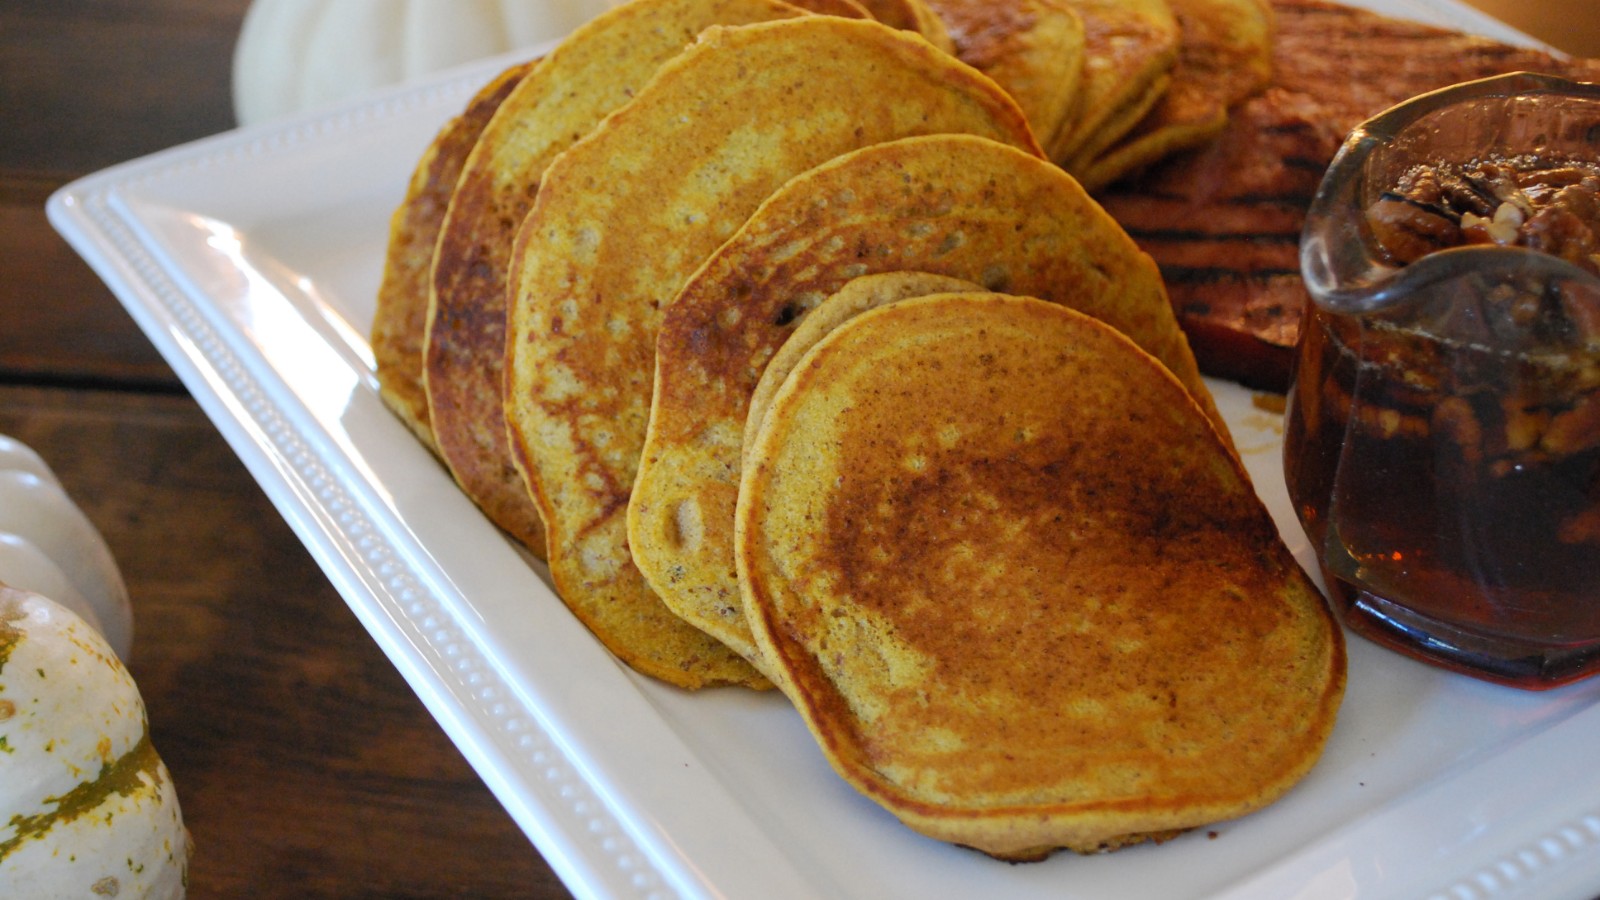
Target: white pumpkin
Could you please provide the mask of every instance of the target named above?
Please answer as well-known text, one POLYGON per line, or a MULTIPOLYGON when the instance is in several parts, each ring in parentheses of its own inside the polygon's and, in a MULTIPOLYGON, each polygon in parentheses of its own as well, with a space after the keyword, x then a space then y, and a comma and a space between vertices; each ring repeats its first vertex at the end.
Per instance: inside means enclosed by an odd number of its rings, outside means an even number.
POLYGON ((99 631, 122 659, 127 660, 133 633, 132 611, 128 593, 110 549, 84 513, 73 502, 46 463, 29 447, 0 433, 0 582, 48 596, 77 613, 99 631))
POLYGON ((253 0, 243 22, 233 61, 233 98, 239 124, 249 124, 329 104, 383 86, 399 83, 474 60, 531 47, 557 39, 614 4, 606 0, 297 0, 253 0))
POLYGON ((151 745, 144 704, 132 677, 99 633, 74 613, 44 596, 0 585, 0 897, 51 900, 55 898, 180 898, 185 895, 190 843, 170 774, 151 745))

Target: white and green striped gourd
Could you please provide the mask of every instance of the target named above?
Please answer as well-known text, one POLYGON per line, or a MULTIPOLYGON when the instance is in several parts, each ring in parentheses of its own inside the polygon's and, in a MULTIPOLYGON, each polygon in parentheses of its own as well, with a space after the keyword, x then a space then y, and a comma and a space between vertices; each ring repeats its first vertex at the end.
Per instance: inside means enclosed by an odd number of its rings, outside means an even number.
POLYGON ((67 608, 46 597, 0 584, 0 896, 44 900, 56 898, 180 898, 185 896, 190 843, 170 774, 151 744, 144 704, 134 680, 100 633, 67 608))

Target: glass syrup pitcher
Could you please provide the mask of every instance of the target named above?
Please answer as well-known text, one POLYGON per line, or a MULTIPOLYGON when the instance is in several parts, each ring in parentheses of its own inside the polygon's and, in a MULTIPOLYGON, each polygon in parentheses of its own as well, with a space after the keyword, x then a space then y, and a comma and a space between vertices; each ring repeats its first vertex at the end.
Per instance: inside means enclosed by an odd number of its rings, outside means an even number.
POLYGON ((1471 82, 1420 96, 1374 118, 1353 132, 1329 169, 1309 212, 1300 250, 1309 295, 1286 417, 1285 472, 1292 500, 1314 546, 1334 605, 1352 630, 1400 652, 1487 680, 1541 690, 1600 672, 1600 203, 1600 88, 1527 73, 1471 82))

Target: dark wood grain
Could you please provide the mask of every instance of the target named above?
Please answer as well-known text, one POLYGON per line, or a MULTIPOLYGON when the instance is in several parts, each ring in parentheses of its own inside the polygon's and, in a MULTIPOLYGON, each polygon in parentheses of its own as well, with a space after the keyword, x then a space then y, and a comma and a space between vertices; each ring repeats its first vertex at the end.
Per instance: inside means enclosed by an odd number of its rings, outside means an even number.
POLYGON ((90 268, 47 223, 43 196, 32 200, 0 200, 0 316, 0 378, 13 382, 116 386, 170 393, 180 391, 179 381, 125 311, 90 268))
POLYGON ((8 0, 0 6, 0 205, 0 311, 0 376, 34 382, 120 384, 175 391, 179 384, 112 295, 46 222, 42 206, 50 193, 80 175, 231 128, 231 55, 248 0, 8 0))
POLYGON ((195 844, 191 898, 564 898, 570 895, 373 642, 243 466, 111 293, 48 224, 43 207, 50 193, 80 175, 231 128, 230 57, 248 0, 7 0, 0 4, 0 432, 21 439, 44 457, 110 543, 133 597, 136 633, 130 667, 147 703, 156 748, 168 764, 195 844))
POLYGON ((248 0, 8 0, 0 6, 0 108, 7 112, 0 147, 0 172, 25 171, 65 178, 224 130, 234 125, 231 101, 231 57, 248 0))

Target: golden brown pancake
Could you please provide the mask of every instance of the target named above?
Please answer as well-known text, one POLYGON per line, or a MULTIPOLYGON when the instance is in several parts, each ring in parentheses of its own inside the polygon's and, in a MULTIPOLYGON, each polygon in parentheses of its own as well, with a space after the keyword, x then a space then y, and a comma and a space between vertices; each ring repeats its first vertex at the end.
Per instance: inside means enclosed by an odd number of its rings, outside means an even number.
POLYGON ((748 454, 760 422, 774 395, 801 356, 813 345, 845 321, 867 310, 903 299, 939 293, 981 291, 981 286, 962 279, 918 271, 899 271, 866 275, 853 279, 805 314, 764 367, 750 399, 743 435, 744 455, 748 454))
POLYGON ((423 386, 423 349, 426 331, 431 268, 435 247, 449 200, 466 159, 495 109, 534 64, 530 62, 510 67, 491 80, 470 101, 461 114, 451 118, 436 135, 415 168, 404 199, 391 217, 389 238, 370 336, 382 399, 431 451, 437 452, 423 386))
POLYGON ((741 657, 674 615, 646 585, 629 555, 625 514, 649 415, 655 340, 662 310, 693 271, 774 191, 795 174, 858 147, 913 134, 970 131, 1040 151, 1017 107, 992 81, 915 37, 873 21, 809 15, 798 19, 706 31, 695 44, 664 66, 636 97, 550 165, 515 249, 509 341, 507 411, 513 439, 549 528, 551 571, 559 594, 606 644, 637 670, 688 687, 724 682, 765 683, 741 657))
MULTIPOLYGON (((652 504, 673 502, 664 495, 680 488, 676 482, 660 476, 673 473, 665 466, 648 465, 641 470, 629 510, 630 542, 642 571, 653 585, 689 560, 674 550, 704 544, 707 550, 726 551, 729 557, 712 561, 725 565, 731 561, 733 505, 737 494, 723 494, 724 503, 701 503, 693 499, 676 505, 670 523, 653 514, 652 504), (709 541, 702 514, 715 511, 709 541)), ((982 289, 966 280, 920 272, 890 272, 856 277, 807 313, 765 366, 751 397, 743 434, 746 451, 752 443, 758 423, 783 379, 808 348, 844 321, 868 309, 910 297, 982 289)), ((746 658, 770 680, 781 677, 766 664, 745 623, 736 580, 730 570, 725 578, 710 578, 712 595, 703 591, 685 600, 685 594, 708 580, 687 571, 677 582, 656 588, 669 607, 746 658)), ((694 486, 716 492, 724 490, 729 474, 737 481, 738 469, 712 471, 712 477, 694 486)), ((708 461, 713 466, 723 465, 723 453, 708 461)), ((652 437, 647 437, 645 458, 649 460, 652 437)))
POLYGON ((1271 9, 1261 0, 1168 0, 1180 25, 1181 44, 1171 83, 1160 99, 1133 131, 1087 164, 1074 163, 1074 172, 1091 192, 1166 156, 1204 143, 1225 129, 1229 108, 1266 88, 1272 77, 1273 18, 1271 9))
POLYGON ((859 0, 873 19, 894 28, 920 34, 937 48, 947 53, 954 53, 954 45, 943 19, 931 8, 926 0, 859 0))
POLYGON ((870 18, 868 11, 856 0, 789 0, 792 5, 813 13, 839 16, 847 18, 870 18))
POLYGON ((1239 463, 1180 383, 1155 360, 1103 323, 1056 304, 990 294, 951 294, 900 301, 853 317, 812 348, 786 380, 763 423, 740 489, 738 560, 746 610, 763 651, 838 775, 921 833, 1014 861, 1040 858, 1055 848, 1094 852, 1243 815, 1279 798, 1314 765, 1334 724, 1346 677, 1342 635, 1328 608, 1284 544, 1239 463))
POLYGON ((1070 176, 1046 160, 980 137, 947 135, 912 138, 861 149, 796 178, 772 197, 706 262, 667 308, 657 341, 654 394, 649 429, 628 515, 635 562, 671 609, 738 649, 753 647, 737 607, 731 532, 749 404, 765 366, 810 309, 857 277, 880 272, 919 271, 963 279, 988 288, 1043 297, 1099 316, 1128 333, 1172 368, 1208 410, 1215 410, 1172 312, 1156 267, 1070 176))
POLYGON ((1131 131, 1158 105, 1172 83, 1171 75, 1163 72, 1148 82, 1139 94, 1126 97, 1115 111, 1099 122, 1096 135, 1089 137, 1072 156, 1057 161, 1077 178, 1092 164, 1093 160, 1131 131))
POLYGON ((799 8, 772 0, 636 0, 601 15, 572 33, 522 80, 485 127, 460 176, 445 218, 435 256, 426 350, 426 387, 438 448, 465 492, 500 526, 530 548, 543 552, 543 523, 511 455, 505 435, 503 380, 507 278, 512 242, 551 160, 594 127, 609 112, 629 101, 658 68, 712 24, 736 24, 805 15, 799 8))
POLYGON ((1052 159, 1066 165, 1082 154, 1092 158, 1098 152, 1089 148, 1109 146, 1135 125, 1159 96, 1159 89, 1176 61, 1180 37, 1177 22, 1166 0, 1062 0, 1079 14, 1085 26, 1085 66, 1080 98, 1075 117, 1045 141, 1052 159), (1131 115, 1130 108, 1141 111, 1131 115))
POLYGON ((948 28, 957 58, 990 76, 1016 100, 1042 141, 1055 133, 1074 108, 1084 66, 1085 33, 1082 18, 1061 0, 929 0, 929 4, 948 28))

